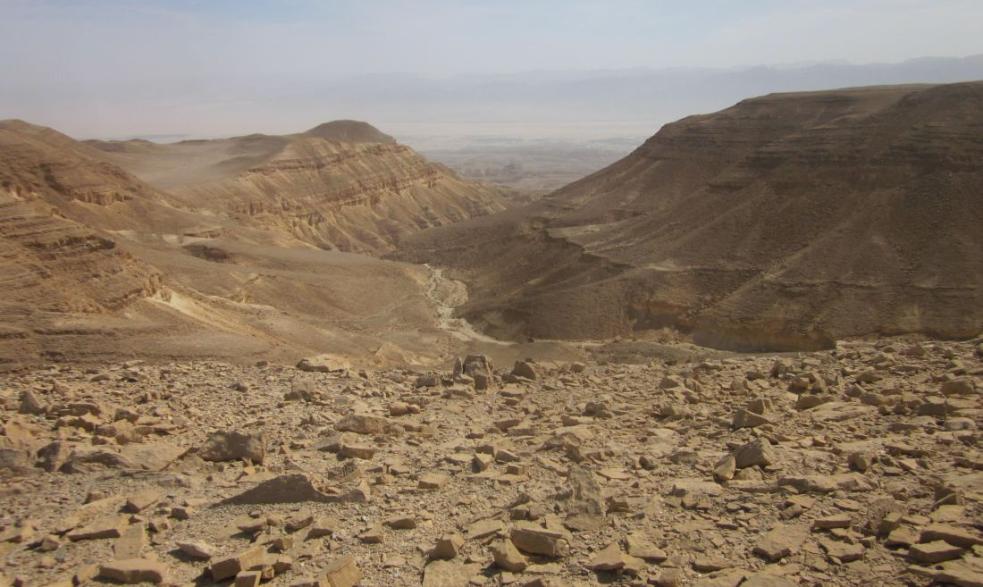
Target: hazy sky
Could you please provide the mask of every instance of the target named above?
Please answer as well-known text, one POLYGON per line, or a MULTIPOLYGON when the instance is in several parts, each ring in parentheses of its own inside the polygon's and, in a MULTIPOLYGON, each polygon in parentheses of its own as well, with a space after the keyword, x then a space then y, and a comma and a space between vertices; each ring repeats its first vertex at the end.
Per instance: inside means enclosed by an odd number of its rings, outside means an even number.
POLYGON ((688 67, 726 67, 845 60, 855 63, 900 61, 922 56, 960 56, 983 53, 983 1, 979 0, 596 0, 320 0, 0 0, 0 118, 15 116, 66 126, 75 133, 177 131, 175 116, 207 116, 206 102, 268 94, 270 88, 370 74, 404 73, 438 77, 557 70, 688 67))

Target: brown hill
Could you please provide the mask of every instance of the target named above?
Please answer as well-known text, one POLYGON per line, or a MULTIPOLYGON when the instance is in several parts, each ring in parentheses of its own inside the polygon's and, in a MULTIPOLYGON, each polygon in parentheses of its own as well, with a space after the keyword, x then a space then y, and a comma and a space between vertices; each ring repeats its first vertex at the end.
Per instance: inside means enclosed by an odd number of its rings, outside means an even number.
POLYGON ((99 157, 98 153, 51 129, 34 125, 18 120, 0 121, 0 145, 4 149, 0 179, 4 187, 46 198, 59 196, 71 200, 104 206, 137 198, 153 198, 153 193, 117 167, 99 157))
POLYGON ((49 319, 55 316, 94 314, 120 310, 136 300, 155 294, 160 289, 160 275, 157 270, 124 251, 108 233, 72 219, 91 215, 102 217, 108 222, 123 208, 142 204, 157 205, 157 194, 112 164, 101 160, 71 139, 50 129, 12 120, 0 122, 0 274, 0 366, 15 355, 44 354, 37 343, 37 333, 56 331, 61 328, 49 319))
POLYGON ((432 163, 364 122, 336 121, 323 124, 303 133, 283 136, 252 135, 227 139, 186 141, 170 144, 156 144, 145 141, 108 142, 88 141, 91 146, 102 150, 109 159, 151 184, 168 191, 187 208, 208 212, 254 228, 277 233, 284 239, 328 249, 373 252, 387 252, 404 236, 424 228, 457 222, 504 209, 503 198, 495 189, 463 180, 443 166, 432 163))
POLYGON ((304 136, 316 137, 331 141, 353 143, 380 143, 391 144, 396 142, 394 138, 380 131, 371 125, 362 121, 346 120, 337 120, 321 124, 303 133, 304 136))
MULTIPOLYGON (((236 360, 261 358, 296 362, 302 356, 328 352, 350 359, 356 364, 428 363, 439 359, 460 343, 443 324, 437 308, 435 276, 428 268, 311 247, 277 224, 239 223, 235 217, 192 206, 195 202, 148 185, 107 159, 107 148, 121 158, 167 148, 144 141, 93 145, 78 142, 54 130, 18 121, 1 121, 0 126, 0 369, 47 361, 95 361, 128 358, 220 357, 236 360)), ((276 165, 290 157, 304 157, 303 148, 353 152, 401 146, 383 143, 336 143, 309 137, 291 138, 254 136, 223 142, 218 150, 213 142, 187 142, 167 164, 191 164, 193 156, 237 147, 241 155, 276 165)), ((377 138, 346 125, 327 130, 377 138)), ((159 166, 177 180, 181 170, 159 166)), ((449 178, 438 189, 451 189, 449 178)), ((228 160, 222 152, 212 160, 228 160)), ((351 163, 366 179, 365 170, 351 163)), ((198 169, 209 167, 207 157, 198 169)))
POLYGON ((881 87, 773 95, 747 100, 715 114, 690 117, 666 126, 626 158, 533 204, 488 218, 423 233, 407 242, 405 257, 445 264, 470 283, 473 297, 464 313, 493 333, 553 338, 586 338, 618 335, 641 329, 670 325, 692 333, 699 342, 728 347, 789 349, 828 346, 833 339, 855 335, 918 332, 944 337, 970 337, 983 330, 983 111, 983 82, 948 85, 881 87))
MULTIPOLYGON (((0 187, 11 198, 47 205, 58 215, 94 228, 109 231, 135 231, 165 233, 177 232, 201 222, 201 218, 190 212, 175 207, 176 200, 168 194, 148 185, 108 160, 103 152, 51 129, 17 120, 0 120, 0 187)), ((221 221, 211 220, 214 225, 221 221)))

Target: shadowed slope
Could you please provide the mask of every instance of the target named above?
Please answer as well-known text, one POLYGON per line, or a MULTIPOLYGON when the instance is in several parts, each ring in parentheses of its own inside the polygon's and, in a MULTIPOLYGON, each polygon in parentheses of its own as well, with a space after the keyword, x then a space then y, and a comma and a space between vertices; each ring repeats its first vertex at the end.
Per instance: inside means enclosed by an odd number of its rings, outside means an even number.
POLYGON ((720 113, 690 117, 666 126, 626 158, 527 207, 490 218, 422 234, 408 242, 408 257, 433 260, 453 267, 473 282, 473 301, 466 311, 495 331, 554 338, 611 336, 642 328, 672 325, 694 333, 700 342, 737 348, 796 348, 826 346, 835 338, 871 333, 921 332, 944 337, 970 337, 983 329, 983 149, 983 82, 936 86, 901 86, 773 95, 747 100, 720 113))

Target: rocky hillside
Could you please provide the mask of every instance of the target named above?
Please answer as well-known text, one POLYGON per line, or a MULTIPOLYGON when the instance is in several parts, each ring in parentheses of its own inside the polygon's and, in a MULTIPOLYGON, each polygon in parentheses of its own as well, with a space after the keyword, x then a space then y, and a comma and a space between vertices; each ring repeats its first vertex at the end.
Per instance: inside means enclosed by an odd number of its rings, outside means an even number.
POLYGON ((983 330, 983 155, 983 82, 934 86, 898 86, 773 95, 747 100, 716 114, 693 116, 666 126, 628 157, 531 205, 490 218, 425 233, 407 243, 406 257, 445 264, 470 283, 474 296, 465 313, 494 333, 552 338, 584 338, 614 336, 641 329, 672 326, 691 333, 703 344, 745 349, 825 348, 835 339, 854 335, 914 332, 956 338, 973 336, 983 330))
POLYGON ((49 199, 59 197, 72 201, 105 206, 138 198, 156 198, 151 190, 118 167, 108 162, 95 151, 52 129, 34 125, 18 120, 0 120, 0 147, 3 155, 0 159, 0 188, 26 196, 49 199))
POLYGON ((434 164, 367 124, 353 121, 334 121, 295 135, 279 136, 256 135, 208 141, 187 141, 171 144, 156 144, 143 141, 111 142, 89 141, 90 146, 103 150, 110 159, 146 181, 171 193, 187 208, 227 217, 245 226, 281 234, 283 239, 329 249, 368 252, 387 252, 406 235, 425 228, 448 224, 502 210, 504 199, 495 189, 460 179, 445 167, 434 164))
MULTIPOLYGON (((52 214, 104 231, 104 236, 109 237, 111 232, 132 231, 165 234, 192 230, 203 219, 190 212, 175 207, 176 200, 168 194, 149 185, 108 160, 103 152, 49 128, 15 120, 0 121, 0 191, 8 198, 48 208, 45 214, 52 214)), ((211 225, 220 224, 218 220, 210 219, 211 225)))
POLYGON ((17 357, 46 355, 38 340, 38 332, 70 332, 73 327, 52 323, 52 317, 99 314, 121 310, 136 301, 156 293, 161 288, 159 271, 125 251, 111 234, 81 220, 98 216, 101 225, 111 224, 149 207, 164 209, 154 190, 64 135, 49 129, 17 121, 0 121, 0 277, 0 367, 17 357))
POLYGON ((53 208, 37 201, 23 200, 0 190, 0 324, 0 370, 28 356, 35 360, 60 358, 57 353, 47 353, 38 337, 70 335, 73 329, 68 325, 56 326, 51 320, 74 314, 91 315, 120 311, 133 302, 155 294, 160 288, 160 272, 119 248, 116 241, 84 225, 59 217, 53 208))
POLYGON ((0 391, 0 584, 50 585, 80 583, 241 584, 361 586, 621 586, 766 587, 886 585, 979 585, 983 574, 983 471, 977 424, 982 407, 983 339, 969 343, 885 341, 839 345, 836 351, 624 364, 517 362, 497 368, 483 356, 471 356, 442 371, 314 369, 311 363, 240 365, 198 361, 150 365, 136 361, 25 371, 8 377, 0 391))
MULTIPOLYGON (((50 129, 18 121, 0 121, 0 372, 42 362, 92 361, 121 356, 151 358, 196 357, 251 358, 255 356, 293 358, 330 351, 368 365, 426 363, 443 356, 452 337, 441 324, 429 292, 431 273, 427 268, 312 247, 289 223, 251 222, 258 217, 285 218, 260 200, 243 206, 241 214, 221 213, 145 183, 108 159, 106 147, 121 157, 160 148, 146 141, 106 144, 100 150, 50 129)), ((367 125, 346 122, 323 125, 302 138, 255 137, 239 139, 242 173, 263 161, 269 174, 256 170, 256 177, 282 176, 275 166, 287 168, 316 150, 336 162, 354 152, 392 150, 391 161, 380 155, 379 165, 400 165, 404 148, 367 125), (334 143, 323 136, 370 142, 334 143)), ((351 192, 357 181, 336 169, 319 173, 351 192)), ((438 179, 426 198, 449 188, 451 180, 438 179)), ((368 176, 350 156, 344 168, 368 176)), ((400 185, 405 194, 417 194, 415 185, 400 185)), ((220 199, 225 191, 205 194, 220 199)), ((215 149, 206 143, 200 153, 215 149)))

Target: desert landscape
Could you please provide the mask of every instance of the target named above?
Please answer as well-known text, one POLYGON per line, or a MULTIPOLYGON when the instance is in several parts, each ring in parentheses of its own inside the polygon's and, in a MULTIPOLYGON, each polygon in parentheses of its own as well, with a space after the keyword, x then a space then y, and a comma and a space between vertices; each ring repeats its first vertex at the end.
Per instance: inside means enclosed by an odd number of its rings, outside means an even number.
MULTIPOLYGON (((368 69, 323 98, 328 117, 295 122, 311 109, 287 62, 249 61, 246 78, 223 82, 228 56, 207 83, 170 75, 202 65, 134 43, 133 55, 156 56, 162 105, 135 91, 122 107, 96 83, 76 95, 78 113, 65 111, 55 75, 42 93, 32 72, 0 99, 0 315, 0 587, 66 587, 118 584, 326 587, 547 587, 609 585, 673 587, 983 586, 983 58, 971 57, 738 69, 535 71, 535 50, 512 58, 520 73, 434 77, 373 73, 373 49, 357 36, 347 41, 368 69), (391 124, 347 115, 401 109, 421 119, 391 124), (281 89, 275 100, 256 105, 242 80, 281 89), (243 92, 217 101, 208 91, 223 87, 243 92), (730 100, 734 91, 771 87, 730 100), (673 122, 659 118, 689 105, 673 122)), ((206 18, 203 6, 127 12, 125 24, 96 4, 82 9, 24 4, 1 9, 27 32, 60 21, 146 32, 206 18)), ((261 30, 282 45, 299 42, 307 23, 345 16, 378 43, 420 23, 417 11, 387 23, 378 9, 276 7, 244 2, 263 26, 291 16, 295 28, 261 30)), ((122 94, 145 70, 111 60, 122 94)), ((0 44, 20 51, 35 42, 0 24, 0 44)), ((447 7, 504 34, 508 28, 488 13, 447 7)), ((244 45, 220 31, 218 38, 244 54, 267 38, 256 34, 244 45)), ((92 44, 56 68, 77 73, 92 44)), ((421 56, 422 46, 403 43, 385 53, 421 56)), ((944 14, 945 22, 972 22, 970 9, 944 14)))

